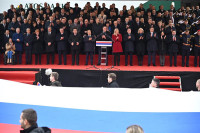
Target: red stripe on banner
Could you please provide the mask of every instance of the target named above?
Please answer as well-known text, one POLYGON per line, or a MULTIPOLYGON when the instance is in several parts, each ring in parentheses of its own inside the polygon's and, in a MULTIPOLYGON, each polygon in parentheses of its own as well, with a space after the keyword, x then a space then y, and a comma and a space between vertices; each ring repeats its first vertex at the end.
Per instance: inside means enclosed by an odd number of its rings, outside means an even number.
MULTIPOLYGON (((0 133, 16 133, 20 132, 21 128, 20 125, 10 124, 0 123, 0 133)), ((103 132, 98 132, 84 131, 69 130, 61 129, 55 129, 51 128, 51 133, 105 133, 103 132)))
POLYGON ((105 43, 112 44, 112 42, 100 42, 96 41, 96 43, 105 43))

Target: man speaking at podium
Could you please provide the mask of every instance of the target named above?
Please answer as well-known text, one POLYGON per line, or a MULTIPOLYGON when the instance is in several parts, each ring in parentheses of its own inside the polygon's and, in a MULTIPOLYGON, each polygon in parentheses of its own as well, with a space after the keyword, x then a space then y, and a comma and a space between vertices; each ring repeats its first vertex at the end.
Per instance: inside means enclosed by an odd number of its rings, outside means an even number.
MULTIPOLYGON (((96 41, 112 41, 111 35, 110 34, 107 30, 107 28, 105 25, 103 28, 103 32, 97 36, 96 41)), ((101 47, 98 47, 98 64, 96 65, 100 65, 101 63, 101 47)), ((107 56, 108 52, 106 55, 106 65, 108 65, 108 61, 107 56)))

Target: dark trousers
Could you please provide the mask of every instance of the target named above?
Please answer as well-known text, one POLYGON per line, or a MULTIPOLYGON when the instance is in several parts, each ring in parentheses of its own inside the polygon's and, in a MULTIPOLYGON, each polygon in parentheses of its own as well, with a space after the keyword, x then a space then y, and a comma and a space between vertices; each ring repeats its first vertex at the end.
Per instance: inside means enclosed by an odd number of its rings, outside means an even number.
POLYGON ((159 55, 160 61, 160 65, 163 66, 165 65, 165 53, 160 53, 160 57, 159 55))
POLYGON ((148 65, 152 64, 151 63, 151 56, 152 58, 152 62, 154 66, 155 64, 156 52, 154 51, 148 51, 148 65))
POLYGON ((63 64, 62 63, 62 53, 63 55, 64 64, 65 66, 67 61, 66 54, 66 50, 58 50, 59 61, 59 65, 63 64))
POLYGON ((39 53, 37 54, 35 54, 35 64, 37 65, 38 64, 38 60, 39 60, 39 64, 41 64, 41 54, 39 53))
POLYGON ((134 65, 132 63, 133 52, 125 52, 125 65, 128 65, 128 55, 130 55, 130 65, 134 65))
POLYGON ((22 64, 22 51, 15 51, 15 63, 17 64, 19 64, 17 63, 22 64))
POLYGON ((182 66, 185 66, 185 56, 186 58, 186 66, 189 66, 189 61, 190 49, 182 49, 182 66))
POLYGON ((75 59, 76 57, 76 65, 79 65, 79 50, 74 50, 70 51, 72 52, 72 65, 74 65, 75 63, 75 59))
POLYGON ((86 65, 88 65, 89 55, 90 55, 91 66, 92 64, 93 66, 93 52, 86 52, 86 65))
MULTIPOLYGON (((101 64, 101 47, 98 47, 98 63, 100 65, 101 64)), ((106 65, 108 65, 108 53, 106 54, 106 57, 105 57, 106 58, 106 65)), ((107 51, 106 51, 107 52, 107 51)))
POLYGON ((120 53, 113 53, 114 55, 114 66, 116 66, 116 63, 119 67, 120 63, 120 53))
POLYGON ((139 55, 137 55, 138 59, 138 65, 141 66, 143 65, 143 57, 144 55, 137 54, 139 55))
POLYGON ((52 60, 52 64, 54 64, 54 53, 53 52, 51 53, 47 53, 47 64, 49 64, 50 56, 51 55, 52 60))
POLYGON ((32 64, 32 50, 31 49, 27 49, 25 50, 26 60, 26 64, 32 64))
POLYGON ((198 55, 199 57, 199 68, 200 66, 200 48, 195 48, 194 51, 194 57, 195 55, 194 60, 194 66, 196 67, 198 63, 197 64, 198 55))
POLYGON ((169 53, 170 57, 170 66, 172 66, 172 61, 174 55, 174 66, 177 66, 177 52, 171 52, 169 53))

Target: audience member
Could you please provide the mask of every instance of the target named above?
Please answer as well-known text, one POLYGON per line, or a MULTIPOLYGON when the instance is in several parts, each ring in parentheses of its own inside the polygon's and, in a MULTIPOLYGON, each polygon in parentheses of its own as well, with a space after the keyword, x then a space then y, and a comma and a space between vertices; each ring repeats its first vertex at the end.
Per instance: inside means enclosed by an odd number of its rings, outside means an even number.
POLYGON ((58 87, 62 87, 61 82, 58 81, 59 75, 57 72, 52 72, 50 76, 50 82, 51 80, 50 86, 58 87))
POLYGON ((141 126, 137 125, 132 125, 128 127, 127 126, 126 133, 144 133, 144 132, 141 126))
POLYGON ((107 78, 108 82, 108 86, 106 87, 113 88, 119 88, 119 86, 117 82, 116 81, 116 80, 117 77, 115 73, 109 73, 107 78))
POLYGON ((152 88, 159 88, 160 82, 160 80, 156 78, 153 78, 151 82, 149 87, 152 88))

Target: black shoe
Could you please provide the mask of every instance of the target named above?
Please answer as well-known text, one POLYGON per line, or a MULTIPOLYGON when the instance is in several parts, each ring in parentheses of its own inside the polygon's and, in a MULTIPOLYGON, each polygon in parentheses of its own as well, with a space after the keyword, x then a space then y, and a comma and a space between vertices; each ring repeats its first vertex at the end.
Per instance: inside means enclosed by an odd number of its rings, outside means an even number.
POLYGON ((177 67, 177 65, 173 65, 176 67, 177 67))
POLYGON ((84 65, 89 65, 87 63, 84 65))
POLYGON ((154 63, 153 66, 156 66, 154 63))
POLYGON ((98 63, 97 66, 100 66, 100 63, 98 63))
POLYGON ((131 63, 130 66, 133 66, 131 63))
POLYGON ((124 65, 127 66, 127 64, 124 65))
POLYGON ((150 66, 150 64, 147 65, 150 66))
POLYGON ((172 65, 169 66, 172 67, 172 65))
POLYGON ((189 65, 186 65, 186 67, 189 67, 189 65))
POLYGON ((184 67, 184 65, 181 66, 184 67))

